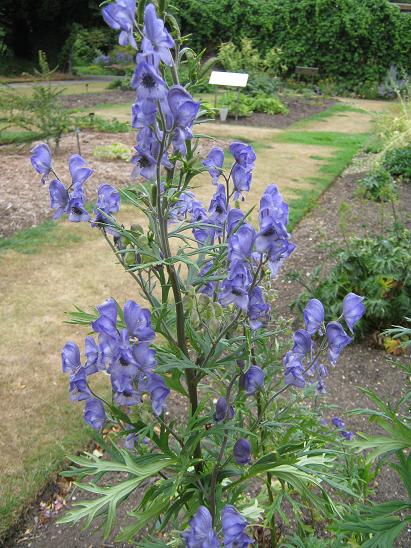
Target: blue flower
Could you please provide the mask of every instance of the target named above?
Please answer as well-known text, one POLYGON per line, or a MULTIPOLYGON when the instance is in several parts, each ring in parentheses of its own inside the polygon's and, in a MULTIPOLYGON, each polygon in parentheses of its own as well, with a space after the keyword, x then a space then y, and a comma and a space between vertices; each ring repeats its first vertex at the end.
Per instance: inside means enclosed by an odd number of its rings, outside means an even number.
POLYGON ((343 301, 343 317, 349 328, 352 334, 355 325, 362 317, 366 311, 365 307, 363 303, 364 297, 359 296, 354 293, 348 293, 345 297, 343 301))
POLYGON ((334 321, 328 323, 326 327, 326 332, 329 348, 329 359, 332 365, 335 365, 343 349, 352 342, 353 339, 347 335, 342 326, 339 322, 334 321))
POLYGON ((74 373, 70 375, 69 386, 70 399, 73 401, 79 401, 87 399, 91 396, 91 393, 87 383, 86 376, 86 371, 84 367, 79 367, 74 373))
POLYGON ((222 509, 221 516, 222 525, 224 536, 224 546, 228 548, 246 548, 255 542, 244 532, 248 524, 245 518, 231 505, 227 505, 222 509))
POLYGON ((222 227, 226 219, 227 215, 227 201, 225 188, 223 184, 218 184, 217 189, 212 198, 210 204, 208 212, 211 223, 222 227))
POLYGON ((174 125, 181 128, 191 127, 197 115, 200 105, 200 103, 193 100, 192 96, 182 86, 176 85, 170 88, 167 95, 168 104, 173 117, 174 125))
POLYGON ((131 161, 135 166, 132 173, 132 177, 135 178, 141 176, 148 180, 153 178, 156 175, 157 163, 156 159, 152 156, 151 152, 145 149, 140 146, 136 146, 135 149, 137 153, 132 159, 131 161))
POLYGON ((252 365, 244 375, 243 383, 245 391, 246 391, 247 395, 252 395, 261 388, 263 387, 265 375, 263 370, 259 366, 252 365))
POLYGON ((91 323, 91 327, 95 332, 105 334, 112 337, 116 337, 118 333, 116 325, 117 319, 117 304, 114 299, 110 298, 105 301, 100 305, 96 307, 99 313, 99 317, 95 321, 91 323))
POLYGON ((151 341, 155 336, 154 330, 152 329, 151 322, 151 314, 149 310, 141 307, 132 300, 128 300, 124 306, 124 319, 130 336, 136 337, 141 341, 151 341))
POLYGON ((248 290, 251 280, 249 269, 245 262, 239 261, 234 261, 230 266, 227 278, 222 282, 221 289, 218 298, 219 303, 223 306, 227 306, 233 304, 242 310, 247 311, 249 300, 248 290))
POLYGON ((142 48, 145 53, 155 52, 167 66, 172 66, 173 62, 170 49, 174 47, 174 42, 168 31, 164 27, 164 21, 157 17, 156 11, 154 5, 150 3, 146 7, 144 13, 144 37, 142 43, 142 48))
POLYGON ((131 45, 133 48, 137 49, 137 45, 133 33, 134 21, 136 6, 136 0, 116 0, 116 1, 105 6, 102 10, 103 19, 109 26, 115 30, 120 30, 119 40, 119 44, 123 46, 131 45))
POLYGON ((308 331, 301 329, 294 332, 294 345, 292 351, 294 354, 302 357, 311 352, 312 346, 312 342, 311 337, 308 331))
POLYGON ((103 403, 99 400, 95 398, 87 398, 83 414, 85 422, 97 430, 101 430, 103 427, 106 420, 106 415, 103 403))
POLYGON ((253 169, 256 158, 256 155, 251 145, 248 145, 241 142, 234 142, 230 144, 229 148, 237 164, 249 171, 253 169))
POLYGON ((294 386, 300 388, 304 388, 305 384, 304 372, 304 368, 301 362, 301 357, 292 353, 293 352, 288 352, 284 358, 284 363, 285 369, 284 373, 285 377, 285 384, 294 386))
POLYGON ((268 321, 269 315, 270 306, 265 302, 263 292, 260 286, 255 286, 249 295, 249 299, 248 308, 247 312, 251 329, 255 330, 260 328, 264 323, 268 321))
POLYGON ((72 186, 76 186, 81 188, 86 181, 94 172, 91 168, 85 167, 86 162, 79 154, 75 154, 70 157, 69 162, 69 170, 71 175, 72 181, 72 186))
POLYGON ((131 124, 134 129, 140 129, 138 128, 148 127, 156 122, 157 107, 153 100, 148 99, 144 100, 138 101, 132 105, 132 120, 131 124))
POLYGON ((234 416, 234 410, 233 406, 228 407, 226 399, 224 397, 220 397, 217 401, 214 416, 214 420, 218 422, 225 420, 231 420, 234 416))
POLYGON ((207 156, 202 163, 207 169, 212 178, 213 184, 217 184, 219 176, 221 175, 222 169, 224 162, 224 154, 223 150, 217 147, 213 147, 210 151, 207 156))
POLYGON ((81 366, 80 357, 80 351, 78 346, 74 341, 70 341, 65 344, 61 354, 62 358, 62 371, 65 373, 69 372, 73 373, 81 366))
POLYGON ((200 506, 196 513, 189 523, 189 529, 183 532, 181 535, 185 542, 185 546, 188 548, 220 548, 220 543, 216 534, 212 526, 212 520, 210 512, 204 506, 200 506))
POLYGON ((67 212, 68 205, 69 201, 69 194, 67 190, 61 181, 55 179, 51 182, 49 186, 50 202, 50 207, 56 210, 53 219, 58 219, 62 215, 67 212))
POLYGON ((165 82, 159 75, 154 67, 143 60, 137 65, 131 81, 131 85, 137 92, 138 100, 145 100, 149 99, 153 101, 157 101, 165 96, 167 90, 165 82))
POLYGON ((164 410, 166 406, 166 401, 170 393, 170 389, 166 385, 162 377, 154 373, 150 373, 147 388, 150 394, 151 401, 152 405, 152 409, 155 415, 159 416, 164 410))
POLYGON ((334 416, 331 420, 332 423, 336 428, 341 429, 345 428, 345 424, 341 418, 334 416))
POLYGON ((321 302, 317 299, 312 299, 308 301, 308 302, 304 310, 303 314, 307 332, 311 335, 314 335, 321 327, 323 323, 324 319, 324 308, 321 302))
POLYGON ((44 143, 40 143, 42 144, 37 145, 31 149, 31 162, 33 167, 38 173, 42 175, 41 182, 44 183, 52 169, 51 164, 52 160, 52 156, 51 151, 48 145, 44 143))
POLYGON ((244 219, 244 215, 242 211, 239 209, 234 208, 229 210, 227 217, 227 230, 228 234, 230 234, 237 230, 239 226, 243 223, 244 219))
POLYGON ((245 465, 251 463, 251 446, 247 439, 239 438, 241 439, 237 440, 233 448, 233 453, 236 463, 241 465, 245 465))
POLYGON ((113 214, 118 212, 120 207, 120 193, 113 187, 106 183, 99 186, 98 191, 98 198, 96 206, 94 210, 96 216, 93 223, 99 223, 110 224, 110 216, 113 214))
POLYGON ((241 196, 243 192, 247 192, 250 190, 252 177, 251 172, 239 164, 235 164, 232 170, 232 176, 235 192, 233 198, 237 200, 241 196))
POLYGON ((245 260, 250 258, 251 256, 256 234, 254 227, 247 223, 243 223, 234 233, 229 236, 228 241, 228 258, 230 262, 237 260, 245 260))

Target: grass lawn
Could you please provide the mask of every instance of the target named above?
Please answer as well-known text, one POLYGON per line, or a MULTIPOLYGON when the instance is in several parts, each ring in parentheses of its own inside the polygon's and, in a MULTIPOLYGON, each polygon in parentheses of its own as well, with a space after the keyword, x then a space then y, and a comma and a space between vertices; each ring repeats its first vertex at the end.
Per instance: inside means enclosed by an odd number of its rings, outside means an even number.
MULTIPOLYGON (((0 444, 0 467, 3 473, 0 485, 0 538, 16 521, 23 510, 45 485, 51 473, 61 469, 64 455, 84 447, 90 432, 82 425, 80 405, 68 402, 67 379, 60 371, 59 352, 67 340, 75 340, 81 347, 86 331, 79 326, 64 324, 64 313, 73 309, 76 304, 87 309, 113 295, 122 304, 131 294, 139 301, 135 286, 116 261, 103 239, 86 225, 48 221, 35 228, 26 230, 0 242, 0 291, 3 296, 0 312, 0 359, 3 369, 3 380, 0 390, 0 413, 3 429, 0 444)), ((257 204, 264 188, 270 183, 276 183, 290 204, 292 227, 296 224, 314 204, 318 197, 340 173, 367 139, 366 131, 349 133, 338 131, 341 123, 363 115, 353 110, 335 110, 333 106, 321 119, 309 120, 305 126, 293 126, 285 130, 209 124, 201 130, 217 139, 241 139, 253 144, 258 152, 252 187, 244 207, 257 204), (321 131, 309 125, 334 122, 335 131, 321 131)), ((203 174, 195 181, 196 193, 201 200, 208 201, 214 189, 207 174, 203 174)), ((120 212, 119 220, 126 224, 144 222, 127 203, 120 212)), ((368 127, 368 116, 357 127, 368 127)))

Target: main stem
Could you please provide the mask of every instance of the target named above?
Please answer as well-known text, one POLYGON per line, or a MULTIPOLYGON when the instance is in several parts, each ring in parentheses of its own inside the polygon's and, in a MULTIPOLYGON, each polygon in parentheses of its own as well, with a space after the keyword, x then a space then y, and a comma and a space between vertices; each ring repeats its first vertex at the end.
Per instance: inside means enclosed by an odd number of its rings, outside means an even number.
MULTIPOLYGON (((167 270, 169 277, 174 298, 176 314, 176 322, 177 342, 179 347, 185 356, 189 357, 188 348, 186 343, 184 310, 180 285, 177 273, 173 265, 167 265, 167 270)), ((165 148, 167 134, 164 123, 164 133, 160 148, 157 164, 157 193, 156 206, 159 224, 160 245, 162 248, 165 260, 172 257, 168 236, 167 218, 163 214, 163 206, 161 194, 161 162, 165 148)), ((198 406, 198 401, 197 384, 195 378, 195 373, 192 369, 188 368, 185 372, 186 381, 189 397, 191 409, 191 417, 196 413, 198 406)), ((194 458, 202 459, 200 443, 198 443, 194 451, 194 458)), ((159 106, 160 117, 162 115, 161 106, 159 106)), ((200 464, 195 467, 201 469, 200 464)))

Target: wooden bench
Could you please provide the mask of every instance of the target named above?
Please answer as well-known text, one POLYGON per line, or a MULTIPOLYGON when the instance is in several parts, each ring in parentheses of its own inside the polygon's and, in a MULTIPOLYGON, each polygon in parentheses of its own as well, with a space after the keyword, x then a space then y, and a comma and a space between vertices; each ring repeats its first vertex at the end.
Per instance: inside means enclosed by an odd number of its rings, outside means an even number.
POLYGON ((296 67, 295 72, 297 76, 297 79, 300 80, 301 76, 307 77, 314 81, 314 78, 318 76, 319 70, 317 67, 297 66, 296 67))
POLYGON ((399 2, 394 2, 392 1, 391 3, 399 7, 399 9, 403 12, 407 12, 411 13, 411 3, 399 2))

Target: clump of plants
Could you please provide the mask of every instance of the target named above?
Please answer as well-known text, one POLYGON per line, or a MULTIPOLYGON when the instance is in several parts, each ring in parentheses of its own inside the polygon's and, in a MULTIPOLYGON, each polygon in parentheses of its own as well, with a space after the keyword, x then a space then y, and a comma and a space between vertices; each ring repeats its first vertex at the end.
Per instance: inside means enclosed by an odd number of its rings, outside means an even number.
POLYGON ((347 240, 343 248, 339 249, 335 255, 336 265, 324 279, 321 275, 321 269, 316 270, 309 285, 304 279, 305 290, 299 297, 295 303, 301 309, 309 299, 314 297, 320 299, 330 312, 331 316, 338 313, 338 299, 348 291, 357 292, 365 296, 366 312, 360 326, 363 332, 378 331, 401 321, 411 308, 411 255, 409 251, 411 242, 411 233, 409 229, 395 225, 389 232, 374 237, 362 238, 354 238, 347 240))
POLYGON ((383 168, 392 176, 400 179, 405 182, 411 182, 411 143, 403 147, 394 148, 387 151, 384 156, 382 164, 383 168))
POLYGON ((109 145, 103 145, 95 147, 93 151, 93 157, 100 160, 116 160, 131 161, 132 153, 130 147, 121 143, 113 143, 109 145))
POLYGON ((225 70, 233 72, 246 72, 254 74, 265 73, 272 77, 276 77, 285 72, 287 68, 284 61, 284 56, 281 48, 277 47, 272 48, 267 51, 264 56, 260 52, 253 44, 252 40, 248 38, 242 38, 238 46, 232 42, 222 43, 219 48, 218 53, 218 60, 225 70))
POLYGON ((317 521, 339 518, 346 503, 333 501, 336 492, 350 504, 357 496, 363 500, 364 487, 347 470, 347 454, 354 459, 350 444, 354 435, 339 417, 333 416, 329 427, 324 421, 325 408, 321 403, 328 377, 365 312, 364 297, 351 291, 331 302, 332 310, 313 298, 303 307, 304 327, 292 333, 272 316, 269 288, 272 281, 295 248, 288 230, 289 210, 276 185, 268 184, 260 199, 257 226, 252 226, 246 200, 252 186, 256 155, 251 145, 234 140, 226 152, 215 146, 199 161, 197 125, 204 121, 205 110, 180 83, 180 63, 190 55, 165 1, 142 8, 120 0, 102 8, 106 22, 120 32, 119 40, 139 50, 133 81, 136 97, 132 110, 132 125, 137 131, 135 152, 131 161, 139 185, 121 192, 106 182, 100 185, 92 214, 86 206, 84 187, 93 172, 81 156, 74 154, 69 161, 70 180, 65 184, 55 171, 49 147, 44 143, 32 149, 31 164, 48 184, 54 218, 66 216, 69 222, 85 222, 104 238, 115 257, 135 283, 140 297, 120 303, 112 296, 89 311, 77 306, 69 321, 84 328, 84 353, 75 341, 67 341, 62 350, 62 370, 68 375, 70 398, 84 406, 84 421, 99 433, 106 426, 116 426, 108 440, 97 438, 108 454, 105 460, 89 454, 70 457, 73 465, 65 474, 78 479, 78 488, 95 496, 76 502, 60 521, 91 524, 97 517, 107 538, 115 524, 117 507, 138 488, 142 494, 130 514, 129 525, 120 532, 117 539, 142 546, 230 547, 273 546, 287 540, 284 525, 294 527, 301 539, 315 531, 317 521), (205 206, 194 193, 197 175, 207 173, 215 193, 205 206), (122 197, 146 220, 141 224, 124 225, 119 219, 122 197), (99 376, 107 383, 102 391, 99 376))
POLYGON ((81 129, 89 129, 106 133, 126 133, 130 131, 130 125, 115 118, 109 119, 104 118, 95 114, 96 113, 91 113, 86 115, 75 115, 73 119, 75 126, 81 129))
POLYGON ((394 179, 388 170, 381 166, 379 166, 373 170, 360 180, 358 184, 358 194, 368 199, 381 202, 388 201, 394 201, 397 197, 397 188, 394 179))
POLYGON ((52 74, 56 69, 50 69, 44 52, 39 51, 39 68, 35 73, 40 77, 49 81, 47 85, 34 85, 30 95, 21 94, 18 90, 5 86, 0 91, 1 110, 0 115, 0 129, 4 131, 11 128, 20 128, 37 136, 54 142, 55 150, 58 151, 60 141, 63 135, 74 128, 71 113, 63 107, 60 98, 63 90, 51 85, 50 79, 52 74))
POLYGON ((244 117, 249 116, 254 112, 262 112, 274 115, 289 112, 285 106, 278 98, 261 94, 254 96, 240 94, 234 93, 225 93, 221 99, 221 105, 229 109, 229 116, 235 116, 244 117))

